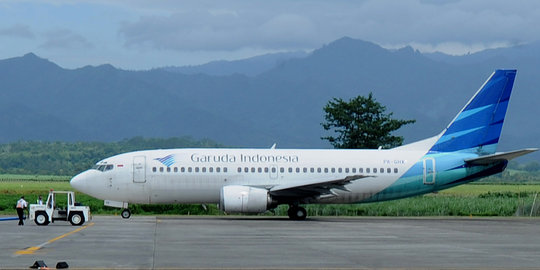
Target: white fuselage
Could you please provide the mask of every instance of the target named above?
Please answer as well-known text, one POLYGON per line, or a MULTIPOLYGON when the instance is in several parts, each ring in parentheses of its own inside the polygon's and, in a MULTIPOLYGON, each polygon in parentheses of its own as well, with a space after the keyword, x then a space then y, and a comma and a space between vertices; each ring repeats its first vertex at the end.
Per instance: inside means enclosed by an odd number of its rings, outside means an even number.
POLYGON ((169 150, 154 150, 133 152, 119 155, 100 161, 95 168, 84 172, 72 179, 72 185, 79 190, 100 199, 134 203, 219 203, 221 187, 228 185, 239 185, 266 188, 276 186, 300 184, 306 181, 340 179, 354 175, 364 175, 368 177, 357 180, 346 186, 349 191, 335 191, 338 196, 320 197, 317 202, 336 203, 359 202, 381 191, 393 183, 424 155, 425 151, 373 150, 306 150, 258 149, 173 149, 169 150), (169 166, 159 160, 169 156, 169 166), (106 169, 107 164, 112 169, 106 169))

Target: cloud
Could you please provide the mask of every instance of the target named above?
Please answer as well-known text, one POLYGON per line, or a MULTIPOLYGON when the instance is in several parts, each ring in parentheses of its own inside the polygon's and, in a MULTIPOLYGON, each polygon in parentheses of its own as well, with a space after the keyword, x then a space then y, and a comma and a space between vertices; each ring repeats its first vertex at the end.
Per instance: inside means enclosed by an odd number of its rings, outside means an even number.
POLYGON ((15 38, 33 39, 36 37, 35 36, 28 25, 20 24, 15 24, 15 25, 5 28, 0 28, 0 36, 12 37, 15 38))
POLYGON ((420 0, 420 3, 424 4, 439 5, 444 5, 456 3, 460 1, 461 0, 420 0))
POLYGON ((243 1, 212 2, 200 1, 165 2, 164 6, 155 8, 152 15, 145 14, 134 20, 123 22, 118 32, 126 47, 152 49, 182 51, 230 51, 245 48, 261 48, 271 50, 302 49, 312 49, 344 36, 367 40, 381 44, 429 44, 434 48, 457 50, 510 43, 522 43, 536 41, 540 35, 540 2, 524 1, 510 5, 504 0, 475 1, 441 0, 408 0, 400 1, 378 0, 352 1, 257 1, 247 4, 243 1), (454 44, 458 47, 450 48, 454 44))
POLYGON ((46 49, 83 49, 94 48, 93 44, 89 42, 86 38, 67 29, 59 29, 57 30, 50 31, 44 34, 45 42, 38 47, 46 49))
POLYGON ((473 53, 488 49, 502 48, 520 45, 520 43, 502 42, 494 42, 490 43, 486 42, 482 43, 473 43, 451 42, 442 42, 433 44, 427 43, 423 43, 411 42, 406 44, 379 44, 383 47, 389 49, 397 49, 402 48, 406 46, 410 46, 424 53, 443 52, 450 55, 461 55, 469 53, 473 53))
POLYGON ((126 47, 146 47, 167 50, 185 50, 189 51, 220 50, 237 50, 243 48, 255 48, 274 49, 293 48, 305 46, 310 47, 316 45, 312 37, 316 32, 312 21, 307 17, 296 14, 262 14, 258 16, 259 11, 250 13, 221 10, 200 10, 202 11, 176 13, 169 16, 150 16, 142 17, 135 23, 124 23, 118 33, 124 38, 126 47))

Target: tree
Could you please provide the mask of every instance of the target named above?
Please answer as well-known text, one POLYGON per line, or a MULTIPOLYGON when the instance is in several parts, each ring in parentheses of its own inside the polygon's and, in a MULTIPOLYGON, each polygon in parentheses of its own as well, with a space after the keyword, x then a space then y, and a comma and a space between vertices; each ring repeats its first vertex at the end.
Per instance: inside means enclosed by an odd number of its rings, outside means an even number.
POLYGON ((391 148, 401 145, 403 141, 403 137, 399 136, 392 136, 391 133, 404 125, 410 124, 415 122, 415 120, 400 120, 392 119, 392 113, 385 114, 386 108, 374 99, 372 93, 369 93, 368 97, 360 96, 351 99, 347 102, 339 98, 334 98, 324 107, 325 115, 325 123, 321 123, 325 130, 332 130, 338 135, 335 137, 329 136, 320 138, 330 142, 335 148, 366 149, 376 149, 381 146, 384 148, 391 148))
POLYGON ((539 163, 536 161, 531 161, 523 166, 523 169, 526 171, 531 172, 540 171, 540 163, 539 163))

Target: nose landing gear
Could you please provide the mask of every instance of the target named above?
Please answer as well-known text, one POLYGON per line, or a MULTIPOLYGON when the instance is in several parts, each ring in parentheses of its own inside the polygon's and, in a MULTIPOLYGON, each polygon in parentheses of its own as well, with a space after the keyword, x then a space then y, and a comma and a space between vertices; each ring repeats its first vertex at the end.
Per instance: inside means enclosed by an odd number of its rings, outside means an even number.
POLYGON ((130 218, 131 214, 130 210, 126 208, 127 209, 123 209, 121 213, 122 218, 126 219, 130 218))

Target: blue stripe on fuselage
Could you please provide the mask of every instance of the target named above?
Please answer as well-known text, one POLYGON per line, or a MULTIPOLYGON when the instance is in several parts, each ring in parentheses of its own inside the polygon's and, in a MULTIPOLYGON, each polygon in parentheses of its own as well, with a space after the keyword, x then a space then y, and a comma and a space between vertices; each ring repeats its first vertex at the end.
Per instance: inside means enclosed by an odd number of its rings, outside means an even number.
POLYGON ((397 199, 424 194, 448 188, 501 172, 506 167, 498 163, 485 166, 467 166, 463 160, 476 157, 477 155, 464 152, 465 153, 445 153, 429 154, 425 156, 411 167, 405 174, 388 187, 363 202, 373 202, 397 199), (427 158, 431 158, 435 160, 435 184, 424 184, 424 175, 423 160, 427 158))

